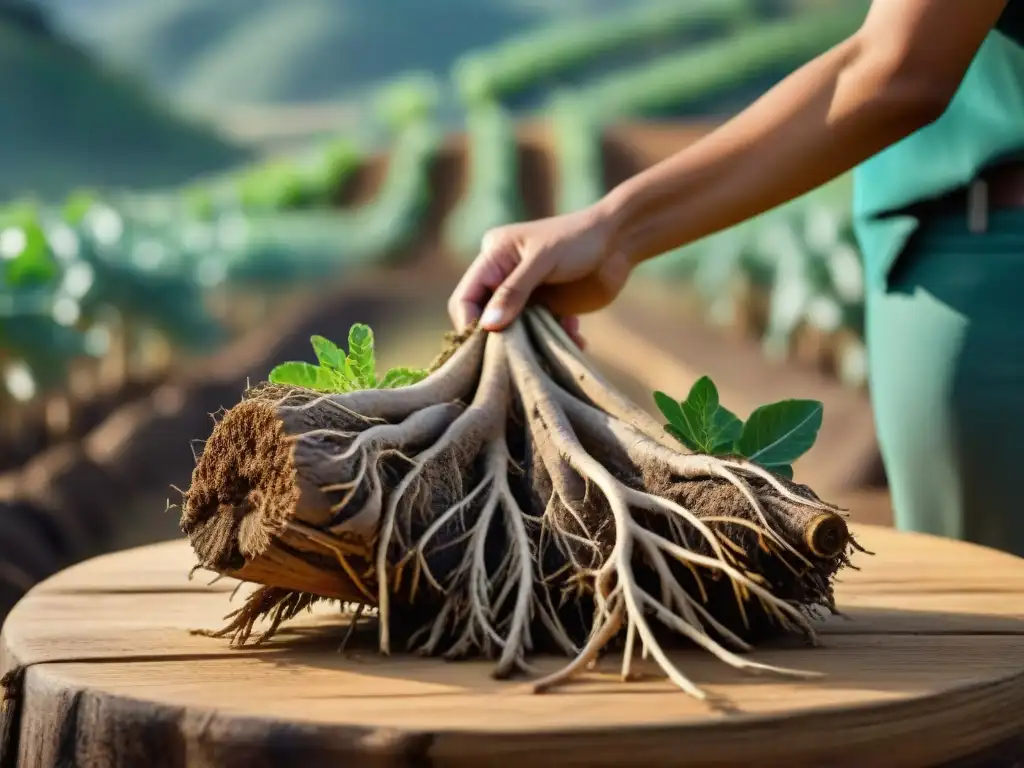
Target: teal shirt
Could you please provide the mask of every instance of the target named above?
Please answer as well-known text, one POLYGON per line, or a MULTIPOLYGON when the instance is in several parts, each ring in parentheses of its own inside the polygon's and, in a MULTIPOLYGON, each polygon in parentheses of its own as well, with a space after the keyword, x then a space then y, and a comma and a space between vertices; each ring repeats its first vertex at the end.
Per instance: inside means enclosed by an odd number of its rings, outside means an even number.
POLYGON ((997 27, 984 41, 949 107, 938 120, 888 148, 862 164, 854 172, 854 227, 863 255, 867 281, 875 287, 885 283, 888 272, 919 223, 912 215, 897 212, 916 202, 935 197, 969 184, 985 166, 999 159, 1024 153, 1024 0, 1011 0, 997 27))

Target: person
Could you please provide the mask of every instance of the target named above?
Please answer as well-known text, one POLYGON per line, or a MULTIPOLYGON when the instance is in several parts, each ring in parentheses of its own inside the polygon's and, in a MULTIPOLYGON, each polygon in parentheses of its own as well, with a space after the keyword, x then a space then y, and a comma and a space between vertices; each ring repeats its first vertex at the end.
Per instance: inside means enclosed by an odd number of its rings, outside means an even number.
POLYGON ((573 213, 501 227, 486 234, 479 254, 453 292, 447 308, 457 329, 476 321, 492 332, 508 326, 530 300, 547 305, 580 345, 578 315, 603 308, 619 295, 636 264, 756 216, 854 168, 854 224, 865 267, 869 382, 879 441, 899 528, 977 542, 1024 556, 1024 504, 1017 491, 1015 474, 1024 457, 1024 0, 874 0, 858 31, 788 76, 746 109, 688 147, 617 186, 596 204, 573 213))

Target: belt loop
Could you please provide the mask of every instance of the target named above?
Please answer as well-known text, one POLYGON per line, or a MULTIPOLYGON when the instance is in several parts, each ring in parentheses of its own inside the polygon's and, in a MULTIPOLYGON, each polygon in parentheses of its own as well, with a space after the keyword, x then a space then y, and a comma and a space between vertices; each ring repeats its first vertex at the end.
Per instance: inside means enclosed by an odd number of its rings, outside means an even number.
POLYGON ((982 234, 988 230, 989 220, 989 192, 987 180, 981 179, 976 179, 969 185, 967 197, 967 221, 969 231, 974 234, 982 234))

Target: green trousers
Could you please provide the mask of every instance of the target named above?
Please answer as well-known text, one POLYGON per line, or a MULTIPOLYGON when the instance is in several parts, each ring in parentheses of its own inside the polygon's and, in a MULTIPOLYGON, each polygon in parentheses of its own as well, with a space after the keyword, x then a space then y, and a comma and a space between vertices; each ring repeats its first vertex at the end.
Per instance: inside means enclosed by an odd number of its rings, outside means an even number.
POLYGON ((866 325, 871 391, 879 442, 889 481, 897 528, 971 541, 1024 556, 1024 360, 1024 210, 991 212, 988 230, 980 235, 968 232, 965 215, 923 222, 891 270, 886 284, 867 290, 866 325))

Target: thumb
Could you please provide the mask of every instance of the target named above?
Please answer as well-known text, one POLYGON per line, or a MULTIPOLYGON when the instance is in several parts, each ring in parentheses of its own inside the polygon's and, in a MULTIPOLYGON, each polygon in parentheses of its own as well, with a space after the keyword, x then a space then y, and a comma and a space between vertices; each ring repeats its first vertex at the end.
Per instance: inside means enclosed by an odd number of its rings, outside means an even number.
POLYGON ((532 293, 542 281, 545 276, 545 265, 535 258, 521 260, 503 282, 496 287, 480 318, 480 325, 487 331, 499 331, 511 324, 524 309, 532 293))

